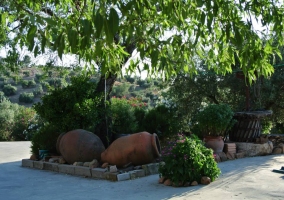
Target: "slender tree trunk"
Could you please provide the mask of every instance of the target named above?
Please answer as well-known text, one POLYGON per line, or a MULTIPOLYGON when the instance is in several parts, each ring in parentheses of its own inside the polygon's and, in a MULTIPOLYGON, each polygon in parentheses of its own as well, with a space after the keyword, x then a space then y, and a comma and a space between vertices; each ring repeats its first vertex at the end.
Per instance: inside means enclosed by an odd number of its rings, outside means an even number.
POLYGON ((105 97, 102 101, 100 106, 106 108, 101 110, 104 110, 104 112, 99 112, 99 117, 101 120, 99 124, 96 127, 94 131, 94 132, 101 140, 106 148, 108 147, 111 141, 112 136, 111 131, 109 128, 110 126, 111 119, 109 115, 107 113, 106 101, 109 101, 110 99, 110 94, 112 90, 113 86, 117 76, 115 75, 110 74, 108 77, 102 76, 101 76, 96 89, 96 93, 99 95, 103 94, 104 98, 105 97))
MULTIPOLYGON (((100 117, 101 121, 96 127, 94 131, 94 132, 102 141, 106 148, 110 145, 112 138, 112 134, 110 128, 111 121, 111 117, 106 113, 108 113, 106 109, 105 105, 105 101, 109 101, 110 99, 110 94, 112 90, 115 80, 116 82, 117 75, 111 74, 107 77, 103 75, 101 76, 96 89, 96 94, 100 94, 104 93, 105 97, 105 99, 101 102, 101 106, 105 108, 105 112, 99 112, 100 117)), ((134 40, 129 43, 130 44, 123 43, 122 46, 124 46, 129 55, 130 56, 125 56, 124 61, 125 64, 131 56, 135 48, 135 44, 134 40)), ((118 35, 116 35, 114 39, 116 43, 119 43, 120 39, 118 35)))

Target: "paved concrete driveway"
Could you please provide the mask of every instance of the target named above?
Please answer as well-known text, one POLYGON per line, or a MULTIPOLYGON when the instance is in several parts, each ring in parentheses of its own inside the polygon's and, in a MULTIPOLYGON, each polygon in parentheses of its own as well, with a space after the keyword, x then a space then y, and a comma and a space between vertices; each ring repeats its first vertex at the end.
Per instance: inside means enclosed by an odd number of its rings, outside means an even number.
POLYGON ((258 199, 269 200, 284 199, 284 174, 272 172, 273 169, 280 169, 284 164, 284 155, 277 155, 258 157, 245 158, 236 160, 223 162, 218 164, 223 174, 215 181, 209 185, 205 186, 201 185, 197 186, 176 188, 158 184, 158 175, 154 175, 134 180, 130 180, 118 182, 112 182, 105 180, 98 180, 61 174, 53 172, 26 168, 21 167, 21 159, 30 158, 30 142, 0 142, 0 199, 4 200, 101 200, 119 199, 126 200, 156 200, 177 199, 181 200, 188 199, 192 200, 199 199, 217 200, 222 199, 258 199))

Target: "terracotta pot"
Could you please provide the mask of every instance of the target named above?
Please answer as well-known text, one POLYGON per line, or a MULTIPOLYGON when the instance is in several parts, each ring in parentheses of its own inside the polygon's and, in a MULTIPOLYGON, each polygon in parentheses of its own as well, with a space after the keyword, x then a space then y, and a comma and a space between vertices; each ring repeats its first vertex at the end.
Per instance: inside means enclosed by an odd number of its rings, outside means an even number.
POLYGON ((84 130, 80 129, 76 129, 60 135, 58 138, 56 146, 59 152, 66 161, 67 163, 72 164, 75 162, 87 162, 91 161, 95 159, 100 160, 100 156, 101 154, 105 149, 105 148, 102 142, 98 136, 91 132, 84 130))
POLYGON ((214 153, 218 153, 223 152, 224 145, 224 141, 222 136, 204 136, 203 141, 205 142, 205 146, 208 148, 214 149, 213 150, 214 153))
POLYGON ((139 132, 141 133, 136 133, 116 139, 101 155, 101 161, 106 162, 112 165, 116 165, 118 167, 122 167, 130 163, 134 165, 138 165, 147 164, 153 162, 155 158, 160 157, 160 143, 158 137, 155 133, 151 134, 147 132, 139 132))

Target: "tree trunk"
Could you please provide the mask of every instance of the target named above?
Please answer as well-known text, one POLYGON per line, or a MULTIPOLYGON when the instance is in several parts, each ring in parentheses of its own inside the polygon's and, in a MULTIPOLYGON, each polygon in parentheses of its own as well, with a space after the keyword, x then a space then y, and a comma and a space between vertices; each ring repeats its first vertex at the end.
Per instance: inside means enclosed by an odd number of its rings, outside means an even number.
MULTIPOLYGON (((101 121, 96 127, 94 132, 102 141, 106 148, 110 145, 112 137, 112 134, 110 129, 109 129, 111 122, 111 117, 107 114, 107 110, 104 111, 106 112, 99 112, 100 117, 101 121)), ((101 106, 105 108, 105 101, 109 101, 110 99, 110 94, 112 90, 115 81, 117 77, 117 75, 111 74, 107 77, 103 75, 101 76, 96 89, 96 92, 98 95, 104 93, 105 97, 105 99, 101 102, 101 106)), ((135 48, 135 40, 131 40, 129 44, 123 43, 122 44, 125 48, 129 55, 124 57, 124 63, 126 63, 131 56, 135 48)), ((119 43, 120 39, 118 33, 113 40, 117 43, 119 43)))

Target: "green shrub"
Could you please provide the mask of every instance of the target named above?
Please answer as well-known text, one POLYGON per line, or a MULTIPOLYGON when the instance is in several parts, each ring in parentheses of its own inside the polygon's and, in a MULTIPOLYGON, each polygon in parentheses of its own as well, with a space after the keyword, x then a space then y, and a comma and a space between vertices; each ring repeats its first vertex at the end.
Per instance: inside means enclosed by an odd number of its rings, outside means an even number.
POLYGON ((17 141, 23 141, 31 139, 29 138, 28 138, 24 132, 28 127, 29 124, 33 119, 35 115, 35 111, 31 108, 30 108, 23 106, 19 106, 16 112, 15 113, 14 121, 12 126, 11 135, 12 140, 17 141))
POLYGON ((51 91, 48 95, 44 95, 42 98, 42 102, 36 103, 34 107, 40 117, 51 125, 57 127, 58 131, 64 132, 79 128, 87 130, 93 131, 95 126, 102 120, 98 118, 98 113, 105 111, 105 107, 100 107, 101 103, 103 100, 103 96, 96 94, 95 93, 96 84, 89 82, 89 78, 81 76, 79 77, 74 77, 70 80, 72 84, 64 88, 57 88, 51 91))
POLYGON ((195 136, 186 137, 182 135, 178 135, 175 142, 169 142, 167 146, 162 150, 162 159, 165 163, 159 166, 159 170, 160 176, 165 177, 171 180, 176 187, 181 183, 191 182, 196 181, 200 183, 202 177, 205 176, 210 177, 211 181, 213 181, 219 176, 221 172, 216 163, 214 159, 213 152, 212 150, 205 147, 202 141, 195 136))
POLYGON ((34 99, 34 94, 32 93, 26 92, 24 92, 20 94, 19 98, 19 102, 26 103, 33 103, 34 99))
POLYGON ((11 85, 12 84, 6 84, 8 85, 4 85, 3 90, 4 94, 7 96, 11 96, 16 94, 17 88, 16 87, 11 85))
POLYGON ((133 84, 135 82, 135 78, 128 75, 124 76, 124 77, 128 82, 133 84))
POLYGON ((126 134, 135 132, 137 128, 137 124, 134 113, 134 108, 129 101, 129 100, 124 97, 120 98, 114 97, 111 100, 111 110, 112 128, 112 132, 116 134, 121 134, 126 133, 126 134))
POLYGON ((67 83, 65 79, 61 78, 51 78, 46 81, 50 84, 49 85, 55 88, 62 88, 67 86, 67 83))
POLYGON ((233 119, 234 113, 229 105, 225 104, 210 104, 198 113, 196 117, 198 129, 200 130, 201 134, 205 135, 218 136, 225 136, 226 132, 234 125, 236 121, 234 120, 233 119))
POLYGON ((38 84, 39 83, 43 80, 44 76, 45 75, 41 74, 36 73, 35 76, 35 80, 38 84))
POLYGON ((34 79, 30 80, 28 82, 28 87, 31 88, 36 87, 36 81, 35 83, 34 79))
POLYGON ((22 80, 21 83, 23 89, 30 87, 29 86, 29 81, 27 80, 22 80))
POLYGON ((158 106, 150 110, 146 113, 145 118, 143 122, 144 129, 149 132, 151 133, 155 133, 162 139, 175 133, 179 132, 181 119, 177 118, 174 110, 169 108, 164 105, 158 105, 158 106))
POLYGON ((41 82, 41 85, 44 91, 47 91, 48 90, 50 86, 48 82, 44 81, 45 82, 41 82))
POLYGON ((34 89, 33 92, 33 93, 35 97, 39 96, 43 94, 43 89, 41 85, 39 85, 38 88, 34 89))
POLYGON ((56 145, 57 139, 60 134, 60 133, 57 128, 57 127, 54 126, 49 124, 45 124, 36 130, 35 131, 32 137, 31 142, 31 150, 32 154, 38 155, 40 153, 38 153, 40 149, 44 150, 48 150, 51 153, 56 153, 56 145))
POLYGON ((19 107, 19 106, 20 105, 11 103, 9 100, 5 100, 0 103, 0 141, 8 141, 12 139, 11 135, 13 123, 14 123, 15 115, 17 114, 15 114, 19 107))
POLYGON ((18 85, 22 80, 22 77, 18 76, 19 75, 14 75, 13 77, 12 75, 13 82, 14 80, 14 85, 18 85))
POLYGON ((0 103, 4 101, 4 100, 8 100, 7 99, 5 95, 4 92, 0 91, 0 103))

